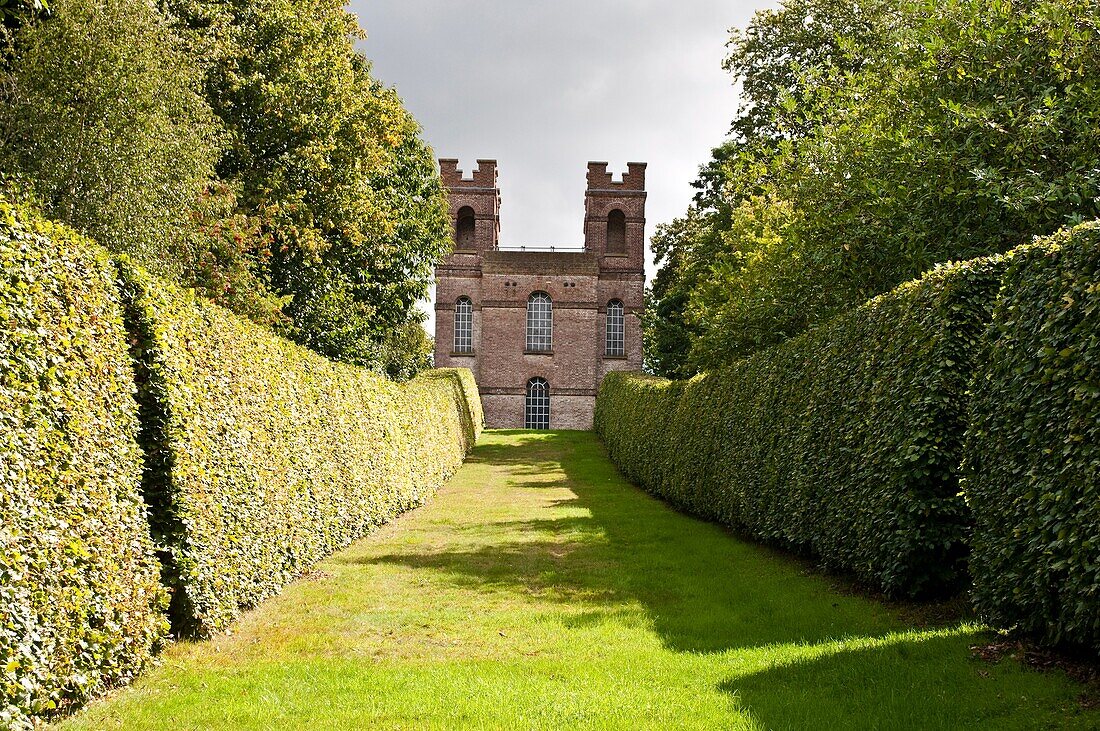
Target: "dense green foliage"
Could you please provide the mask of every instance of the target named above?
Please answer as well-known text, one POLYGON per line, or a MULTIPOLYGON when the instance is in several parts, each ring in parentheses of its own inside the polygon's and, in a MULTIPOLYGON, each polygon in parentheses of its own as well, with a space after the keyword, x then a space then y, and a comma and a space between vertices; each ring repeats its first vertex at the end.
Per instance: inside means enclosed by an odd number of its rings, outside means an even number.
POLYGON ((240 207, 259 218, 270 241, 259 271, 273 293, 291 298, 284 310, 292 322, 285 332, 294 339, 334 359, 400 372, 392 334, 417 318, 414 304, 428 293, 434 262, 446 252, 449 232, 444 194, 431 152, 420 138, 420 129, 394 92, 373 79, 369 65, 354 49, 352 41, 363 34, 340 0, 167 0, 169 13, 203 62, 207 100, 229 134, 229 144, 217 167, 220 176, 240 189, 240 207))
POLYGON ((777 9, 760 12, 746 30, 734 32, 727 66, 743 85, 743 107, 733 126, 734 135, 702 170, 696 203, 683 219, 659 230, 653 247, 664 267, 654 282, 646 324, 650 367, 663 375, 682 376, 721 365, 788 338, 942 262, 1004 251, 1100 213, 1100 17, 1092 0, 972 0, 848 3, 835 0, 787 0, 777 9))
POLYGON ((1089 224, 1056 236, 1017 255, 1007 273, 1005 285, 981 353, 972 401, 972 417, 965 450, 964 488, 976 520, 971 565, 976 603, 983 616, 998 626, 1021 629, 1052 642, 1064 642, 1100 648, 1100 338, 1100 224, 1089 224))
POLYGON ((59 0, 48 17, 26 24, 15 36, 9 72, 0 79, 0 170, 17 177, 36 194, 48 216, 71 225, 113 251, 129 253, 164 275, 181 276, 191 254, 181 249, 194 203, 212 174, 218 155, 217 123, 201 95, 199 71, 158 11, 146 0, 59 0))
POLYGON ((161 4, 137 0, 57 0, 45 13, 36 3, 0 4, 5 20, 0 43, 0 184, 40 203, 49 214, 153 271, 327 356, 400 377, 412 376, 425 365, 423 341, 412 336, 422 317, 414 304, 427 295, 434 264, 449 247, 444 190, 419 128, 394 91, 378 82, 352 43, 363 35, 356 18, 335 0, 167 0, 161 4))
POLYGON ((173 592, 171 614, 176 633, 203 636, 224 629, 241 610, 274 593, 312 563, 401 512, 422 503, 461 462, 480 428, 480 409, 470 375, 452 371, 434 372, 400 386, 359 368, 327 360, 199 298, 157 282, 133 265, 121 264, 135 343, 143 427, 142 443, 149 455, 143 486, 154 537, 164 547, 165 579, 173 592))
POLYGON ((989 319, 1005 260, 995 257, 941 267, 785 343, 684 383, 627 374, 608 374, 600 388, 595 423, 616 463, 646 489, 695 514, 733 526, 756 538, 819 556, 826 565, 848 571, 892 595, 919 595, 954 586, 964 572, 967 514, 957 484, 967 402, 966 395, 977 343, 989 319))
POLYGON ((162 612, 166 598, 159 584, 159 571, 138 491, 141 471, 133 377, 114 270, 105 252, 65 228, 49 224, 0 200, 0 589, 0 728, 24 728, 31 717, 53 714, 139 674, 167 629, 162 612))
POLYGON ((140 674, 169 630, 168 609, 179 633, 207 634, 222 628, 242 609, 270 594, 317 560, 401 511, 422 502, 458 465, 476 440, 483 420, 476 386, 468 370, 431 371, 401 386, 355 366, 330 362, 193 294, 160 282, 126 258, 112 262, 107 251, 69 229, 0 199, 0 531, 0 728, 26 728, 140 674))
POLYGON ((49 12, 49 4, 44 0, 0 0, 0 33, 17 28, 26 20, 49 12))

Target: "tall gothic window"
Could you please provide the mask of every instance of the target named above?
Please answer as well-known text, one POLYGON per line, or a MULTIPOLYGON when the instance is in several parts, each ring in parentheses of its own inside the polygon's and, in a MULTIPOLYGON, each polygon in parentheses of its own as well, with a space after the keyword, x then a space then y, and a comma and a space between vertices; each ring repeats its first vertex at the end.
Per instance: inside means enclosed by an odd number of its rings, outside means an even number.
POLYGON ((550 296, 543 292, 536 292, 529 296, 527 309, 526 324, 526 351, 552 351, 552 302, 550 296))
POLYGON ((550 399, 549 384, 545 379, 537 377, 529 380, 526 386, 525 413, 525 429, 549 429, 550 419, 550 399))
POLYGON ((607 253, 626 254, 626 220, 624 212, 618 209, 613 209, 608 216, 607 229, 607 253))
POLYGON ((456 302, 454 313, 454 353, 473 353, 472 331, 473 309, 471 300, 463 295, 456 302))
POLYGON ((458 249, 470 249, 475 248, 475 230, 476 226, 474 209, 466 205, 459 210, 456 225, 456 244, 458 249))
POLYGON ((608 303, 606 311, 605 346, 605 356, 625 356, 625 311, 623 303, 618 300, 613 300, 608 303))

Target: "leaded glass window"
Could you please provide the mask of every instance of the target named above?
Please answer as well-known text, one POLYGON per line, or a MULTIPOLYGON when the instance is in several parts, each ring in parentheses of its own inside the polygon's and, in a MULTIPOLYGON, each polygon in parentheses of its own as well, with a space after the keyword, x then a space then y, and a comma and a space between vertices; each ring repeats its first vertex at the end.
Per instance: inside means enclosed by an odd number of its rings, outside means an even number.
POLYGON ((454 316, 454 353, 473 353, 472 331, 473 317, 473 309, 471 300, 467 297, 463 296, 456 301, 454 316))
POLYGON ((526 387, 525 412, 525 429, 549 429, 550 419, 550 401, 549 384, 545 379, 536 377, 529 380, 526 387))
POLYGON ((608 305, 606 310, 605 347, 605 356, 625 356, 625 312, 623 302, 613 299, 608 305))
POLYGON ((526 351, 552 351, 552 302, 550 296, 543 292, 536 292, 529 297, 526 322, 526 351))

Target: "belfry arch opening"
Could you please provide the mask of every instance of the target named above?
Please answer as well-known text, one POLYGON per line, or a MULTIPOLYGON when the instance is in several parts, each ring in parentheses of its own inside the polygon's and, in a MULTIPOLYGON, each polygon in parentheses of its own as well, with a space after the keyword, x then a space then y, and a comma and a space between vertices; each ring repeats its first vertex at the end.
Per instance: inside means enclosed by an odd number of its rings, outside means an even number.
POLYGON ((626 254, 626 218, 624 212, 619 209, 614 209, 609 213, 607 223, 607 252, 615 254, 626 254))
POLYGON ((460 249, 471 249, 475 248, 476 219, 474 209, 468 206, 463 206, 458 213, 456 223, 456 246, 460 249))

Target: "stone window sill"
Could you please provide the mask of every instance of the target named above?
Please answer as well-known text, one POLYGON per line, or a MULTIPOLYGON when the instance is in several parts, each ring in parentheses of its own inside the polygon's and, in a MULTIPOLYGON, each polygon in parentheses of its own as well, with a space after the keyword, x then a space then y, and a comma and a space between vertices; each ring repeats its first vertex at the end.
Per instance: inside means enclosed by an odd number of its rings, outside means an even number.
POLYGON ((604 354, 603 357, 606 360, 627 360, 629 356, 623 355, 618 355, 604 354))
POLYGON ((464 351, 462 352, 451 352, 449 357, 456 357, 460 358, 465 357, 476 357, 476 353, 473 351, 464 351))
POLYGON ((553 350, 525 350, 523 354, 525 355, 540 356, 553 356, 553 350))

